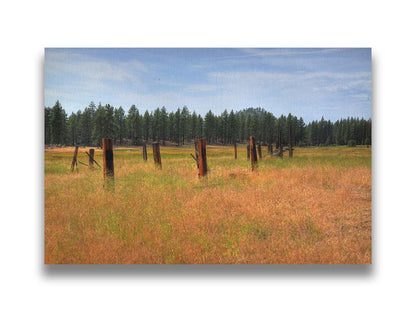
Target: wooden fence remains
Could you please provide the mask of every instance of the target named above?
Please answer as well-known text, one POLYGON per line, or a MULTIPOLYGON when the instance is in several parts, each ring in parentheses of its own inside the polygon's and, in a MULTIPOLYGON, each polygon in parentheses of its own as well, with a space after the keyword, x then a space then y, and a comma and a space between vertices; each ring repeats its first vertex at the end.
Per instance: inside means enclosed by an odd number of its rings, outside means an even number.
POLYGON ((260 160, 262 158, 262 154, 261 145, 259 142, 258 147, 258 156, 260 160))
POLYGON ((113 146, 113 140, 110 138, 103 138, 102 140, 103 158, 103 166, 104 186, 108 188, 109 189, 114 190, 114 167, 113 146))
POLYGON ((147 161, 147 148, 146 143, 143 143, 143 160, 146 161, 147 161))
POLYGON ((247 147, 247 160, 250 160, 250 144, 248 144, 247 147))
POLYGON ((155 143, 152 143, 153 150, 153 154, 154 162, 156 166, 157 167, 161 169, 162 167, 161 157, 160 152, 160 144, 157 142, 153 142, 155 143))
POLYGON ((257 165, 257 155, 256 151, 255 138, 254 136, 250 136, 250 146, 249 144, 250 152, 250 156, 252 171, 254 171, 254 170, 257 165))
POLYGON ((191 153, 190 152, 190 156, 195 160, 198 171, 198 175, 199 173, 199 168, 198 153, 198 141, 195 141, 194 144, 195 152, 195 156, 191 153))
POLYGON ((198 153, 197 157, 198 157, 199 176, 200 178, 205 176, 207 173, 207 166, 206 147, 206 140, 204 139, 198 139, 198 153))
POLYGON ((234 159, 237 159, 237 144, 235 141, 234 146, 234 159))
POLYGON ((78 148, 80 147, 76 146, 75 145, 75 149, 72 162, 71 167, 71 172, 73 172, 76 165, 77 168, 77 162, 78 148))
POLYGON ((94 154, 95 150, 93 149, 89 149, 89 154, 87 153, 89 156, 89 167, 92 171, 94 168, 94 154))
POLYGON ((90 149, 90 151, 89 149, 90 153, 86 152, 85 153, 89 156, 90 168, 93 169, 92 165, 91 167, 91 162, 96 163, 94 164, 98 164, 96 165, 101 168, 101 166, 95 161, 94 156, 94 149, 90 149))

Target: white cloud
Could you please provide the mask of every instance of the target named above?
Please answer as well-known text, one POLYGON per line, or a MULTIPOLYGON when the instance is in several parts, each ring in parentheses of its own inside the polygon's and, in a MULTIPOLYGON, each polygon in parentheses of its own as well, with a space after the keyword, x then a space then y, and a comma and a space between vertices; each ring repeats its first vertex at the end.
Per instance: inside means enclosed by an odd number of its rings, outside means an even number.
POLYGON ((55 50, 51 51, 47 50, 45 58, 45 76, 51 76, 60 77, 64 80, 67 75, 72 75, 77 77, 79 81, 85 84, 92 84, 92 87, 96 87, 97 83, 109 81, 118 82, 129 82, 138 86, 144 86, 140 78, 140 74, 147 71, 147 67, 136 60, 130 61, 116 61, 112 60, 111 62, 78 53, 65 50, 66 51, 59 51, 55 50))
POLYGON ((274 91, 287 92, 291 90, 298 92, 312 91, 317 92, 335 92, 357 88, 363 89, 371 92, 371 73, 365 72, 344 73, 322 72, 307 73, 303 72, 295 73, 275 73, 256 71, 238 71, 234 72, 213 72, 209 73, 209 80, 222 86, 226 90, 232 90, 244 93, 267 92, 274 91))
POLYGON ((318 49, 320 48, 298 49, 281 48, 275 49, 259 49, 253 48, 255 49, 240 49, 245 53, 247 57, 258 56, 292 56, 303 55, 322 54, 326 54, 338 52, 340 51, 340 49, 334 48, 318 49))

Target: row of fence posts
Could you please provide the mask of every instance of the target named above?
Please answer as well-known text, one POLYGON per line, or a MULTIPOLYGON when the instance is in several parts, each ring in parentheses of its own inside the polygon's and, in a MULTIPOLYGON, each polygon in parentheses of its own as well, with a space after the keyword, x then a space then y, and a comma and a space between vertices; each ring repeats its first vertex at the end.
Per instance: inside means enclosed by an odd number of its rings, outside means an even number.
MULTIPOLYGON (((108 138, 102 138, 103 160, 103 175, 105 183, 104 187, 114 190, 114 167, 113 144, 113 140, 108 138)), ((195 145, 196 157, 193 158, 196 160, 198 171, 198 176, 202 177, 206 176, 207 172, 206 143, 206 139, 199 139, 197 144, 195 145)), ((89 166, 83 163, 77 159, 79 146, 75 146, 75 149, 71 166, 71 171, 72 173, 77 166, 78 162, 89 167, 90 169, 94 169, 94 163, 101 167, 94 159, 94 149, 90 149, 89 152, 86 152, 89 158, 89 166)), ((160 149, 160 144, 157 142, 152 143, 153 151, 153 155, 155 166, 160 169, 162 168, 160 149)), ((145 143, 143 145, 143 160, 147 162, 147 147, 145 143)), ((235 157, 237 155, 235 151, 235 157)))
MULTIPOLYGON (((108 138, 102 138, 103 160, 103 174, 106 188, 114 189, 114 167, 113 144, 113 140, 108 138)), ((207 173, 206 140, 204 139, 198 139, 197 144, 195 141, 195 156, 191 155, 196 162, 199 177, 204 177, 207 173)), ((262 156, 261 144, 258 144, 256 149, 255 136, 250 136, 250 142, 247 146, 247 159, 251 161, 251 168, 253 172, 257 168, 258 156, 261 160, 262 156)), ((152 143, 153 151, 153 155, 155 166, 160 169, 162 168, 160 149, 160 144, 157 142, 152 143)), ((89 166, 81 162, 80 163, 87 166, 91 169, 94 169, 94 163, 101 167, 94 159, 94 149, 89 149, 89 153, 85 152, 89 158, 89 166)), ((76 146, 71 166, 72 173, 77 166, 78 146, 76 146)), ((283 157, 283 152, 281 142, 280 126, 279 128, 278 143, 275 149, 279 148, 278 156, 283 157)), ((289 127, 289 157, 293 157, 293 147, 291 139, 291 127, 289 127)), ((143 160, 147 162, 147 150, 146 143, 143 143, 143 160)), ((237 143, 234 143, 234 158, 237 159, 237 143)), ((272 154, 273 149, 269 144, 268 150, 272 154)))

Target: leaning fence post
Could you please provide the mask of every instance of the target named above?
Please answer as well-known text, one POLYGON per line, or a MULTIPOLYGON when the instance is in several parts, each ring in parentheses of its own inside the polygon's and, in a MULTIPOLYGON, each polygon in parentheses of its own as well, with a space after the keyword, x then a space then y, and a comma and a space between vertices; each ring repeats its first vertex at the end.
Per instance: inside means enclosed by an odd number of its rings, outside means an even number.
POLYGON ((71 172, 75 171, 74 170, 74 167, 77 166, 77 160, 78 148, 80 147, 76 146, 75 145, 75 149, 72 162, 71 167, 71 172))
POLYGON ((143 143, 143 160, 146 161, 147 161, 147 148, 146 143, 143 143))
POLYGON ((256 165, 257 165, 257 156, 255 142, 255 138, 254 136, 250 136, 250 155, 252 171, 254 170, 256 165))
POLYGON ((258 154, 260 160, 262 158, 262 154, 261 145, 259 142, 258 147, 258 154))
POLYGON ((109 138, 103 138, 102 140, 103 156, 103 173, 104 177, 105 187, 109 187, 107 188, 114 190, 114 169, 113 148, 113 140, 109 138))
POLYGON ((89 167, 92 171, 94 168, 94 154, 95 150, 93 149, 89 149, 89 167))
POLYGON ((199 177, 204 177, 207 173, 207 166, 206 147, 206 140, 204 139, 198 139, 198 155, 199 177))
POLYGON ((161 169, 162 167, 160 151, 160 144, 158 142, 154 142, 153 144, 152 142, 153 152, 153 156, 155 165, 161 169))
POLYGON ((237 144, 235 141, 234 146, 234 158, 237 159, 237 144))

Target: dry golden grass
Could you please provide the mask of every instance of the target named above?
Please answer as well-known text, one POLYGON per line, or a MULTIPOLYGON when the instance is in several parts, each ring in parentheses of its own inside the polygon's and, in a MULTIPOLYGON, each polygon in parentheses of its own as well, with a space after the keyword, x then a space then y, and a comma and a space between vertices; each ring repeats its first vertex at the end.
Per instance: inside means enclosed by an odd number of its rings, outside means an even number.
MULTIPOLYGON (((115 150, 115 193, 103 189, 102 170, 91 171, 80 164, 77 172, 69 173, 73 148, 45 150, 45 263, 50 264, 93 264, 161 264, 172 263, 205 264, 371 264, 371 148, 312 148, 296 149, 293 159, 264 156, 255 172, 251 172, 244 145, 239 147, 239 160, 234 160, 233 148, 208 146, 207 153, 209 174, 207 179, 198 179, 195 163, 190 156, 193 148, 161 147, 163 170, 154 167, 151 151, 147 162, 142 161, 141 148, 120 148, 115 150)), ((80 160, 89 163, 84 148, 79 151, 80 160)), ((96 160, 102 164, 102 151, 96 151, 96 160)))

